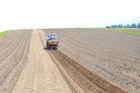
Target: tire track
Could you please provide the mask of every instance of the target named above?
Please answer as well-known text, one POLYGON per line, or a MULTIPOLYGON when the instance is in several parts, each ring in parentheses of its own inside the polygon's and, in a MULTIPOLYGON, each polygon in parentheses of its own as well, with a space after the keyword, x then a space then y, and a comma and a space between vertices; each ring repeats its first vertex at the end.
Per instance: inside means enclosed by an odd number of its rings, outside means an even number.
POLYGON ((62 52, 58 50, 56 51, 50 51, 52 54, 65 69, 69 74, 80 87, 85 90, 86 93, 95 92, 96 93, 96 92, 99 93, 127 93, 127 92, 115 85, 106 80, 100 76, 98 75, 94 72, 88 69, 77 62, 76 62, 62 53, 62 52))
MULTIPOLYGON (((4 59, 5 56, 7 56, 7 57, 10 56, 11 52, 16 49, 16 45, 18 45, 19 43, 21 43, 21 40, 20 39, 14 39, 18 37, 16 35, 14 35, 15 37, 13 38, 13 40, 7 40, 7 41, 10 41, 5 44, 9 45, 9 46, 7 46, 1 49, 1 53, 0 54, 1 56, 0 57, 1 57, 0 62, 3 62, 5 59, 4 59)), ((26 33, 23 33, 23 35, 26 33)), ((12 36, 9 36, 9 37, 12 37, 12 36)), ((17 31, 16 31, 17 32, 17 31)), ((24 32, 25 32, 25 31, 24 32)), ((19 33, 19 32, 18 32, 19 33)), ((5 43, 5 42, 4 43, 5 43)))
POLYGON ((31 40, 29 54, 29 58, 27 62, 28 62, 25 67, 22 71, 17 82, 12 91, 12 93, 46 93, 72 93, 72 92, 67 83, 66 83, 61 75, 58 70, 56 66, 53 62, 49 55, 49 54, 45 53, 47 52, 43 50, 43 47, 41 43, 39 34, 37 30, 33 30, 32 37, 31 35, 31 40))
MULTIPOLYGON (((8 57, 11 53, 13 50, 14 48, 15 50, 16 45, 21 41, 19 39, 13 40, 15 39, 11 40, 7 40, 9 39, 5 40, 10 42, 5 42, 3 43, 7 44, 4 48, 0 48, 1 53, 0 54, 0 58, 1 56, 0 62, 2 62, 6 59, 3 58, 6 56, 8 57), (11 41, 12 41, 12 42, 11 43, 11 41), (7 46, 8 45, 10 46, 7 46), (13 45, 15 46, 12 46, 13 45), (6 55, 6 53, 7 53, 7 54, 6 55)), ((16 36, 15 37, 16 39, 16 36)))
MULTIPOLYGON (((59 70, 61 74, 65 80, 68 84, 71 89, 72 89, 73 93, 84 93, 82 89, 71 79, 67 73, 57 61, 54 57, 55 56, 51 55, 52 54, 48 51, 45 52, 48 52, 50 56, 59 70)), ((39 31, 39 34, 41 42, 44 48, 46 47, 46 43, 45 45, 46 39, 46 33, 45 36, 43 31, 39 31), (41 32, 42 32, 42 33, 41 34, 41 32)))
MULTIPOLYGON (((16 46, 14 46, 14 50, 11 49, 10 51, 9 49, 10 53, 7 53, 5 50, 5 55, 3 57, 3 60, 1 60, 2 63, 0 65, 0 71, 3 71, 1 70, 7 67, 9 67, 8 65, 10 65, 10 64, 7 65, 7 62, 8 64, 10 60, 11 61, 12 61, 16 59, 17 58, 13 59, 17 54, 18 56, 17 51, 22 47, 23 47, 24 43, 22 42, 25 42, 26 38, 26 37, 22 39, 24 40, 20 40, 19 39, 20 43, 13 44, 16 46), (7 56, 6 60, 4 57, 7 56), (6 55, 9 54, 8 56, 6 55), (21 45, 22 43, 23 45, 21 45), (13 60, 11 60, 11 59, 12 59, 13 60)), ((7 51, 8 51, 8 50, 7 49, 7 51)))
MULTIPOLYGON (((30 38, 31 31, 21 31, 15 34, 20 35, 21 33, 22 37, 16 38, 15 36, 15 39, 14 43, 13 43, 5 50, 5 54, 2 55, 5 56, 0 64, 0 92, 5 93, 5 92, 8 93, 6 92, 10 93, 9 92, 13 86, 15 82, 18 77, 19 74, 23 67, 25 62, 26 62, 28 53, 28 50, 30 38), (8 51, 8 50, 9 48, 10 53, 6 51, 8 51), (11 46, 12 48, 9 47, 11 46)), ((10 36, 9 37, 10 39, 10 36)))
POLYGON ((26 44, 26 45, 22 58, 22 60, 20 60, 19 65, 15 68, 17 69, 12 69, 14 70, 12 75, 11 73, 11 75, 12 79, 11 79, 10 83, 11 81, 12 83, 9 88, 9 92, 11 93, 12 90, 21 72, 28 58, 29 47, 31 35, 30 35, 26 44), (16 74, 13 73, 18 73, 16 74), (13 81, 12 82, 12 80, 13 80, 13 81))
MULTIPOLYGON (((13 68, 14 66, 13 64, 17 64, 17 61, 16 61, 18 57, 18 59, 20 59, 20 56, 21 54, 19 52, 17 53, 17 50, 19 50, 19 48, 24 48, 24 43, 19 43, 15 50, 10 54, 11 56, 8 57, 4 62, 6 64, 2 65, 3 68, 1 68, 1 71, 2 71, 2 69, 6 70, 6 71, 3 71, 5 75, 8 75, 9 73, 8 72, 11 71, 11 68, 13 68), (10 60, 11 62, 10 64, 8 64, 10 60), (23 45, 22 44, 23 44, 23 45), (14 57, 15 57, 15 58, 14 57), (14 58, 14 59, 13 58, 14 58), (11 60, 12 59, 12 60, 11 60), (8 64, 8 65, 7 64, 8 64), (8 70, 7 70, 8 69, 8 70), (7 71, 7 72, 6 71, 7 71), (6 74, 5 74, 6 73, 6 74)), ((26 39, 24 38, 24 40, 20 42, 25 42, 26 39)), ((0 81, 4 81, 0 79, 0 81)), ((4 77, 4 75, 2 75, 4 77)))

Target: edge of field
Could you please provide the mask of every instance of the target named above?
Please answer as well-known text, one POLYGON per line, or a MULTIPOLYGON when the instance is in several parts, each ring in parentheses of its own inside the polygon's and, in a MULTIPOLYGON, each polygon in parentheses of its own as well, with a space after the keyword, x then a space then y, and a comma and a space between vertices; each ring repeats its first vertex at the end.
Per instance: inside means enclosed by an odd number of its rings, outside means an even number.
POLYGON ((138 31, 139 30, 140 32, 140 28, 79 28, 82 29, 93 29, 100 30, 113 31, 126 33, 136 35, 140 35, 140 33, 138 32, 128 31, 131 30, 137 30, 138 31))
POLYGON ((3 32, 0 32, 0 38, 2 38, 7 32, 14 31, 12 30, 7 30, 3 32))

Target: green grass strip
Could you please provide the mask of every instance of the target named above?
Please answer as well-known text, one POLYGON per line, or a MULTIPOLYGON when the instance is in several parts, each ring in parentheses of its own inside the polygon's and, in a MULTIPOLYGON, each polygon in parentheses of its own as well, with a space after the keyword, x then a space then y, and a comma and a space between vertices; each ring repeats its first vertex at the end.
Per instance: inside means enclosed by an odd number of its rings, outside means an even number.
POLYGON ((124 30, 140 30, 140 28, 114 28, 112 29, 124 30))
POLYGON ((129 31, 121 31, 124 30, 140 30, 140 28, 79 28, 82 29, 92 29, 101 30, 114 31, 120 32, 127 33, 135 35, 140 35, 140 33, 129 31))
POLYGON ((115 29, 110 30, 113 31, 121 32, 126 33, 127 33, 135 35, 140 35, 140 33, 128 31, 123 31, 115 29))
POLYGON ((81 29, 90 29, 101 30, 109 30, 111 28, 78 28, 81 29))
POLYGON ((8 31, 0 32, 0 38, 1 38, 8 32, 13 30, 6 30, 8 31))

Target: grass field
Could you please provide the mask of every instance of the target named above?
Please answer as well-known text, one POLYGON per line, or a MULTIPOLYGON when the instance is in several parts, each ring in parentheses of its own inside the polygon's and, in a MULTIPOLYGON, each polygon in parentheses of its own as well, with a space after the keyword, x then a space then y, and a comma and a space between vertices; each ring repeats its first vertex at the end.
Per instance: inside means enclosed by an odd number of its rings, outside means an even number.
POLYGON ((10 31, 13 31, 11 30, 6 30, 8 31, 0 32, 0 38, 3 36, 5 36, 3 35, 10 31))
POLYGON ((81 28, 84 29, 92 29, 101 30, 114 31, 126 33, 136 35, 140 35, 140 32, 137 31, 140 31, 140 29, 138 28, 81 28), (134 32, 134 30, 135 30, 135 31, 134 32))
POLYGON ((116 29, 111 29, 111 31, 114 31, 127 33, 135 35, 140 35, 140 33, 131 31, 129 30, 140 30, 140 29, 136 28, 114 28, 116 29), (127 30, 128 30, 128 31, 127 32, 127 30))

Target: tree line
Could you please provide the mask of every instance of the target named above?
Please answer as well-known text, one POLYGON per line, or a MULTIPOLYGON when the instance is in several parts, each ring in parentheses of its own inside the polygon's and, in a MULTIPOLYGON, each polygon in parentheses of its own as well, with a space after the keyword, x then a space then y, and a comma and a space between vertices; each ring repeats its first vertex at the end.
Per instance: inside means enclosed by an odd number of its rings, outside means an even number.
POLYGON ((123 25, 122 24, 116 25, 106 26, 106 28, 140 28, 140 23, 136 24, 137 23, 132 23, 134 24, 129 25, 131 24, 123 25))

